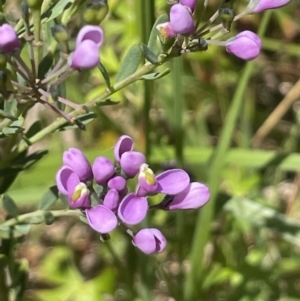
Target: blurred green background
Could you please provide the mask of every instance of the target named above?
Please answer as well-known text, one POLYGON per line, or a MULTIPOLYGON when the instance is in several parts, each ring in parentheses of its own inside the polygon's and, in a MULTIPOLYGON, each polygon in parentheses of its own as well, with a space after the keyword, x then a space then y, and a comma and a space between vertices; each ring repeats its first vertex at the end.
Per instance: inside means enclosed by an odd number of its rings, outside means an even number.
MULTIPOLYGON (((252 62, 246 63, 227 53, 223 47, 210 46, 208 51, 184 55, 169 62, 161 68, 170 67, 170 75, 154 82, 138 82, 115 94, 112 99, 120 101, 120 105, 103 107, 96 109, 98 118, 87 126, 87 132, 76 130, 56 133, 35 145, 36 149, 50 147, 50 154, 29 170, 21 174, 8 192, 25 211, 33 210, 48 187, 54 184, 55 173, 62 163, 62 151, 74 145, 85 151, 91 162, 99 155, 112 156, 112 148, 119 135, 126 134, 132 136, 138 149, 146 152, 149 164, 156 172, 176 166, 186 169, 194 180, 206 183, 211 188, 211 202, 197 212, 152 212, 142 226, 158 227, 168 238, 168 248, 164 253, 147 257, 132 246, 129 237, 115 230, 108 242, 100 242, 99 236, 80 221, 70 218, 60 218, 51 226, 36 226, 19 247, 18 256, 31 267, 25 300, 111 301, 115 300, 194 301, 198 300, 263 301, 300 301, 300 208, 299 198, 300 176, 300 89, 298 81, 300 77, 300 2, 295 0, 286 7, 256 15, 248 15, 234 24, 232 34, 248 29, 259 33, 263 42, 263 49, 259 58, 252 62), (274 118, 268 133, 261 127, 267 118, 274 118), (287 111, 283 116, 272 113, 278 107, 279 112, 287 111)), ((156 17, 169 10, 165 0, 109 0, 110 14, 102 24, 105 32, 105 44, 101 50, 101 60, 112 77, 116 74, 127 51, 135 43, 146 41, 156 17)), ((104 83, 99 70, 88 73, 76 74, 67 82, 67 97, 79 103, 91 99, 104 89, 104 83)), ((210 0, 205 21, 219 8, 221 0, 210 0)), ((235 9, 240 13, 248 1, 235 1, 235 9)), ((75 35, 81 23, 75 18, 70 25, 75 35)), ((199 0, 197 14, 201 14, 204 1, 199 0)))

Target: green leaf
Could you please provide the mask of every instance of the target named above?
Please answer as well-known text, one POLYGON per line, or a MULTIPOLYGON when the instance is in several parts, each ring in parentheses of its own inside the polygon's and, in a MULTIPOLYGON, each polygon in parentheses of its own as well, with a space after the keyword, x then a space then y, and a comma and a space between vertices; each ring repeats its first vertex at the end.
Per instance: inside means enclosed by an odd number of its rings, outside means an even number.
POLYGON ((16 116, 18 110, 17 105, 18 107, 18 103, 16 99, 8 99, 10 100, 5 100, 4 105, 4 106, 3 110, 8 114, 13 115, 11 116, 16 116))
POLYGON ((8 212, 10 216, 15 217, 17 217, 19 213, 18 208, 14 201, 9 195, 5 194, 4 193, 2 200, 3 208, 8 212))
POLYGON ((24 131, 24 128, 17 126, 15 126, 11 125, 11 126, 3 128, 2 132, 5 136, 9 136, 14 135, 20 133, 24 131))
POLYGON ((49 211, 45 211, 43 215, 44 217, 45 223, 46 225, 50 225, 53 224, 53 223, 55 219, 54 215, 49 211))
POLYGON ((46 56, 44 56, 40 63, 38 67, 38 78, 41 80, 45 78, 45 76, 50 69, 53 63, 53 54, 49 52, 46 56))
POLYGON ((169 68, 164 71, 159 73, 160 72, 156 72, 148 74, 142 76, 141 78, 145 80, 156 80, 165 76, 169 74, 170 73, 170 69, 169 68))
POLYGON ((104 101, 100 102, 97 103, 96 106, 103 106, 114 105, 119 104, 119 101, 114 101, 110 99, 105 99, 104 101))
POLYGON ((259 228, 264 227, 276 232, 282 235, 283 239, 300 247, 300 223, 297 222, 288 218, 283 214, 273 209, 248 199, 242 198, 233 198, 228 201, 224 208, 226 210, 232 212, 236 219, 243 223, 247 222, 254 226, 259 227, 259 228))
POLYGON ((99 69, 102 74, 103 77, 105 81, 108 88, 111 88, 111 85, 110 78, 106 69, 102 63, 100 62, 98 66, 99 69))
POLYGON ((142 55, 140 46, 138 45, 133 45, 128 52, 123 61, 118 73, 117 73, 115 81, 115 84, 125 79, 134 73, 137 69, 141 62, 142 55))
POLYGON ((61 1, 57 1, 55 5, 54 5, 42 15, 42 19, 46 19, 42 21, 44 22, 48 22, 60 16, 64 11, 70 7, 74 1, 75 0, 59 0, 61 1))
POLYGON ((143 43, 141 43, 141 47, 144 55, 147 60, 153 64, 157 64, 159 63, 158 58, 158 56, 156 54, 152 52, 150 48, 148 48, 148 46, 143 43))
POLYGON ((28 139, 29 139, 37 133, 42 129, 42 125, 40 120, 38 120, 33 123, 25 134, 28 139))
POLYGON ((169 18, 167 14, 163 14, 159 16, 155 22, 152 28, 148 42, 148 47, 153 53, 157 55, 159 54, 161 50, 160 45, 158 42, 158 35, 159 33, 156 27, 159 24, 164 23, 169 21, 169 18))
MULTIPOLYGON (((93 112, 89 112, 89 113, 82 115, 78 117, 76 119, 84 125, 85 125, 89 123, 97 117, 97 116, 98 115, 93 112)), ((66 120, 66 123, 61 126, 56 130, 61 131, 72 129, 74 129, 78 128, 78 125, 73 125, 69 124, 66 120)))
POLYGON ((60 199, 62 203, 65 208, 69 208, 69 206, 68 197, 60 193, 59 194, 59 199, 60 199))
POLYGON ((7 226, 0 225, 0 237, 3 238, 8 239, 10 238, 10 234, 11 228, 7 226))
POLYGON ((14 121, 17 120, 18 120, 18 118, 10 114, 10 113, 0 109, 0 117, 3 118, 7 118, 14 121))
POLYGON ((53 185, 55 186, 50 187, 46 193, 45 193, 40 202, 39 207, 40 210, 45 210, 51 208, 54 204, 58 198, 58 190, 56 185, 53 185))
POLYGON ((29 233, 31 228, 31 225, 29 224, 18 224, 20 225, 15 225, 14 228, 14 236, 25 235, 29 233))

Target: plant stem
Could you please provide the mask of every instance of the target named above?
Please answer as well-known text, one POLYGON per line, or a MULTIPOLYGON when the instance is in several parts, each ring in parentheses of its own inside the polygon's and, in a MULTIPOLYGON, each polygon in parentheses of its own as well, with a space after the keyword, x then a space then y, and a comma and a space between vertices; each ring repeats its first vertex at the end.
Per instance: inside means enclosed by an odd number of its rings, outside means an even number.
MULTIPOLYGON (((36 210, 36 211, 23 214, 18 216, 19 217, 12 218, 0 224, 0 226, 13 226, 26 221, 27 220, 36 217, 43 217, 43 216, 45 212, 44 210, 36 210)), ((84 216, 82 212, 79 210, 78 209, 74 210, 68 210, 62 209, 64 210, 56 210, 50 211, 51 213, 54 217, 67 216, 78 216, 76 217, 84 216)))

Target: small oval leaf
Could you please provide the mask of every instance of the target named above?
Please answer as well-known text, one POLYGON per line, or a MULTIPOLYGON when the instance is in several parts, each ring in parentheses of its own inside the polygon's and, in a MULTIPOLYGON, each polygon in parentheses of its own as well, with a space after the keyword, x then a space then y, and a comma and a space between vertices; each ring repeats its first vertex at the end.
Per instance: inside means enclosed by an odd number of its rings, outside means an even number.
POLYGON ((4 194, 2 199, 3 207, 9 214, 9 215, 13 217, 17 217, 19 213, 18 210, 18 208, 16 204, 12 198, 9 195, 5 194, 4 194))
POLYGON ((45 193, 40 202, 39 207, 40 210, 45 210, 51 208, 51 206, 55 203, 58 198, 58 190, 56 185, 50 187, 46 193, 45 193))

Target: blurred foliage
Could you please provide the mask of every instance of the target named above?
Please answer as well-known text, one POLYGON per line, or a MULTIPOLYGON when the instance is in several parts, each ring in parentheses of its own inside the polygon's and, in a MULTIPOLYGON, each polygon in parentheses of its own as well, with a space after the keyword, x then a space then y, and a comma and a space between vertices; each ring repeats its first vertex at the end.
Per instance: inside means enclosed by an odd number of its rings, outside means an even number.
MULTIPOLYGON (((293 1, 289 6, 272 12, 263 38, 263 52, 254 63, 253 72, 244 92, 242 106, 237 123, 231 133, 231 149, 223 155, 225 164, 219 170, 221 178, 213 213, 213 218, 203 231, 209 231, 210 241, 205 243, 203 257, 199 258, 203 275, 193 288, 194 300, 255 301, 300 301, 300 241, 300 205, 299 201, 300 173, 299 138, 300 132, 299 99, 293 105, 265 138, 259 149, 254 148, 252 139, 257 130, 300 78, 300 7, 298 1, 293 1)), ((114 95, 114 101, 120 101, 120 105, 96 108, 97 119, 88 125, 85 133, 78 130, 56 133, 41 143, 50 147, 50 154, 28 171, 23 172, 11 188, 10 195, 24 212, 35 207, 48 187, 53 185, 55 173, 61 163, 62 150, 75 145, 86 150, 90 161, 98 155, 110 156, 115 139, 122 133, 131 135, 140 149, 145 149, 147 140, 151 144, 149 163, 157 170, 182 165, 190 174, 192 178, 206 183, 210 177, 213 152, 218 143, 234 93, 240 84, 241 74, 245 67, 244 62, 226 53, 223 48, 210 46, 208 52, 188 54, 182 57, 179 63, 167 63, 172 73, 153 83, 149 90, 151 107, 148 113, 149 125, 145 127, 145 87, 140 81, 114 95)), ((191 245, 196 239, 194 229, 199 217, 196 212, 173 213, 155 212, 148 219, 147 224, 161 228, 168 240, 168 250, 160 255, 148 257, 136 250, 122 233, 114 233, 108 243, 100 242, 98 235, 81 222, 70 218, 58 219, 52 226, 34 227, 29 235, 19 241, 18 257, 30 266, 25 301, 50 300, 98 301, 107 300, 149 301, 169 300, 186 301, 184 295, 184 285, 192 267, 199 269, 198 263, 190 259, 191 245)), ((131 46, 143 39, 142 23, 145 19, 140 9, 140 0, 110 0, 110 15, 102 24, 105 31, 105 45, 101 51, 101 60, 112 79, 117 74, 122 60, 131 46)), ((67 88, 67 96, 80 103, 93 98, 105 89, 105 83, 98 69, 90 73, 74 75, 67 88)), ((235 23, 236 32, 246 29, 258 31, 263 15, 249 15, 235 23)), ((156 17, 166 11, 168 7, 165 0, 154 0, 156 17)), ((219 0, 210 1, 206 15, 210 16, 221 5, 219 0)), ((73 19, 72 29, 74 36, 80 25, 79 20, 73 19)), ((236 1, 235 6, 240 9, 248 1, 236 1)), ((164 71, 165 65, 157 70, 164 71)))

